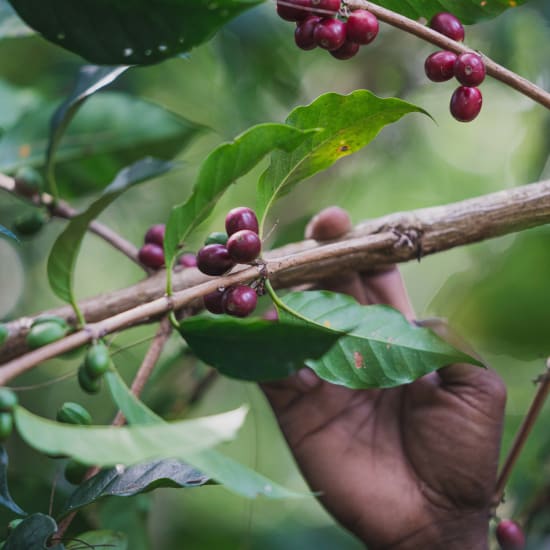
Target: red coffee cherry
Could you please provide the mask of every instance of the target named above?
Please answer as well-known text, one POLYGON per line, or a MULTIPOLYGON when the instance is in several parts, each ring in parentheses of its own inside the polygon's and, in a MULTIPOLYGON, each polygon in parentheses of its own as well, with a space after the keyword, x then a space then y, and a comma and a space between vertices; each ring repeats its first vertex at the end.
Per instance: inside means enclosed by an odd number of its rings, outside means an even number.
POLYGON ((229 236, 238 231, 246 229, 250 230, 258 234, 259 228, 258 221, 254 211, 246 207, 238 207, 229 211, 225 220, 225 225, 226 231, 229 236))
POLYGON ((164 251, 162 247, 156 244, 151 243, 147 243, 141 247, 138 253, 138 258, 141 263, 146 266, 156 270, 162 267, 165 262, 164 251))
POLYGON ((304 50, 311 50, 316 48, 317 44, 314 38, 313 33, 316 26, 321 20, 321 17, 315 16, 310 16, 298 23, 295 32, 295 42, 298 47, 304 50))
POLYGON ((496 529, 496 537, 502 549, 503 550, 524 550, 526 543, 525 536, 520 526, 515 522, 511 520, 501 520, 496 529))
POLYGON ((311 10, 312 0, 277 0, 277 14, 283 19, 289 21, 299 21, 304 19, 311 14, 311 10))
POLYGON ((210 244, 212 245, 207 245, 200 249, 197 255, 197 266, 200 271, 208 275, 215 276, 222 275, 234 266, 234 261, 232 260, 226 247, 219 244, 210 244))
POLYGON ((464 29, 459 19, 450 13, 442 12, 433 16, 429 24, 430 27, 440 33, 456 41, 464 41, 464 29))
POLYGON ((458 56, 454 65, 454 75, 461 84, 471 87, 476 86, 482 83, 485 77, 486 71, 485 65, 481 57, 477 54, 468 52, 458 56))
POLYGON ((197 258, 195 254, 191 253, 184 253, 179 259, 178 263, 184 267, 188 268, 197 266, 197 258))
POLYGON ((346 39, 346 24, 338 19, 323 18, 316 26, 314 30, 314 38, 318 46, 329 51, 339 49, 344 43, 346 39))
POLYGON ((231 235, 227 242, 227 249, 231 257, 235 262, 242 263, 248 263, 253 261, 259 256, 261 249, 261 241, 257 233, 250 230, 241 230, 231 235))
POLYGON ((455 90, 451 98, 450 109, 452 116, 457 120, 463 122, 469 122, 476 118, 480 111, 482 106, 482 95, 478 88, 461 86, 455 90))
POLYGON ((326 17, 335 16, 339 10, 341 4, 340 0, 311 0, 311 4, 313 8, 313 13, 321 16, 326 17))
POLYGON ((368 44, 374 40, 378 34, 379 30, 379 24, 375 15, 368 11, 359 9, 352 12, 347 21, 347 40, 353 42, 364 45, 368 44))
POLYGON ((220 314, 224 313, 223 300, 224 290, 217 289, 217 290, 204 296, 203 301, 205 309, 215 314, 220 314))
POLYGON ((355 56, 358 52, 360 48, 360 44, 355 42, 351 42, 346 40, 342 46, 336 50, 328 52, 334 57, 341 60, 346 60, 351 58, 355 56))
POLYGON ((166 230, 165 224, 158 224, 151 226, 148 230, 145 235, 144 242, 147 243, 152 243, 157 245, 163 247, 165 232, 165 228, 166 230))
POLYGON ((448 51, 439 51, 430 55, 426 60, 424 65, 426 76, 431 80, 435 82, 441 82, 449 80, 454 76, 454 71, 455 61, 457 60, 457 56, 454 52, 448 51))
POLYGON ((224 292, 222 300, 223 308, 226 314, 238 317, 245 317, 251 314, 257 306, 257 295, 255 290, 245 285, 238 285, 229 288, 224 292))

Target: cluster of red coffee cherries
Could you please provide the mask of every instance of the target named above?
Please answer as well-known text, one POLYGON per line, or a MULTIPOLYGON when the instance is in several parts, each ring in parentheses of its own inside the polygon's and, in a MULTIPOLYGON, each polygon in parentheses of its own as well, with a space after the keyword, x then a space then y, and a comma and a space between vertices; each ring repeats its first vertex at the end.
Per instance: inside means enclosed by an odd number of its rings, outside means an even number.
MULTIPOLYGON (((479 54, 468 52, 458 55, 453 52, 443 50, 432 54, 425 60, 425 72, 428 78, 435 82, 441 82, 449 80, 454 77, 458 80, 461 86, 456 89, 451 97, 450 110, 454 118, 462 122, 469 122, 476 118, 482 108, 482 94, 477 87, 483 82, 486 72, 485 64, 479 54)), ((435 15, 430 22, 430 27, 442 34, 456 41, 463 41, 465 33, 461 22, 452 14, 443 12, 435 15)))
POLYGON ((505 519, 500 521, 496 529, 496 538, 502 550, 525 550, 526 542, 525 536, 520 526, 514 521, 505 519))
MULTIPOLYGON (((253 263, 259 256, 261 251, 261 241, 258 233, 259 227, 256 215, 252 210, 246 207, 237 207, 228 212, 225 221, 226 233, 217 232, 213 233, 206 239, 205 244, 199 251, 197 255, 197 266, 200 271, 208 275, 217 276, 224 274, 238 263, 245 264, 253 263)), ((203 297, 205 308, 212 313, 219 314, 225 313, 237 317, 245 317, 249 315, 255 310, 257 303, 257 294, 255 289, 246 285, 236 285, 226 288, 221 288, 203 297)))
POLYGON ((356 55, 362 45, 370 44, 376 37, 379 30, 378 20, 372 13, 361 9, 353 11, 347 18, 339 13, 341 6, 340 0, 277 0, 277 13, 284 20, 296 22, 295 39, 296 45, 303 50, 311 50, 318 47, 328 50, 333 57, 343 60, 351 58, 356 55))
MULTIPOLYGON (((164 243, 165 229, 165 224, 157 224, 150 227, 146 233, 144 239, 144 245, 139 249, 138 256, 139 261, 144 265, 154 270, 157 270, 163 267, 165 263, 164 251, 163 247, 164 243)), ((197 261, 195 254, 191 253, 185 253, 178 259, 178 265, 185 267, 196 267, 197 261)))

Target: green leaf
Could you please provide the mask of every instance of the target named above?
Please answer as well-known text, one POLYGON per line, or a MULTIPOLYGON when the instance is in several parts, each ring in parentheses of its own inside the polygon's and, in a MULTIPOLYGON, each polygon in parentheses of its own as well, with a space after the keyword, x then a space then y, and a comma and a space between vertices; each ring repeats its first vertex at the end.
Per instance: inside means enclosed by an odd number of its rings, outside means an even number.
MULTIPOLYGON (((307 496, 287 489, 269 479, 213 449, 205 449, 185 457, 185 460, 197 468, 205 475, 224 485, 229 490, 235 493, 248 498, 255 498, 260 495, 270 498, 303 498, 307 496)), ((138 422, 147 425, 157 425, 164 421, 134 397, 117 400, 118 406, 130 424, 138 422)), ((121 384, 125 387, 120 378, 112 377, 109 381, 110 386, 114 384, 121 384)), ((118 392, 123 393, 125 388, 119 388, 118 392)), ((126 392, 130 393, 126 386, 126 392)))
POLYGON ((485 0, 481 2, 478 0, 463 0, 459 1, 453 0, 378 0, 376 4, 416 20, 422 17, 429 19, 438 12, 451 12, 456 16, 465 24, 471 24, 481 20, 497 16, 512 7, 518 6, 527 2, 529 0, 485 0))
POLYGON ((348 95, 341 95, 334 93, 328 93, 318 97, 311 105, 298 107, 291 112, 286 121, 288 125, 301 129, 314 128, 323 128, 312 134, 299 146, 290 151, 275 151, 271 156, 271 164, 262 175, 258 184, 258 201, 257 212, 262 230, 268 212, 275 201, 291 191, 296 184, 320 171, 329 167, 338 160, 361 149, 374 139, 384 126, 397 121, 408 113, 418 112, 428 114, 419 107, 395 98, 383 99, 365 90, 358 90, 348 95))
POLYGON ((50 125, 50 132, 48 145, 46 153, 46 170, 50 184, 54 186, 52 190, 56 196, 57 190, 53 182, 53 166, 55 153, 67 127, 82 105, 91 95, 109 85, 128 69, 128 66, 105 67, 101 67, 93 66, 85 66, 80 69, 78 78, 74 89, 69 96, 59 107, 55 112, 52 117, 50 125))
POLYGON ((254 126, 230 142, 222 144, 213 151, 202 164, 198 178, 191 195, 185 203, 175 206, 172 211, 167 225, 164 245, 167 270, 171 266, 179 245, 189 234, 194 229, 208 217, 216 203, 231 184, 251 170, 265 155, 277 148, 289 152, 299 146, 313 132, 294 128, 284 124, 268 123, 254 126))
POLYGON ((25 24, 15 12, 13 8, 7 0, 0 0, 0 39, 11 38, 15 38, 33 35, 34 31, 25 24))
POLYGON ((62 515, 67 514, 90 504, 104 497, 113 496, 126 497, 150 491, 157 488, 186 488, 202 486, 209 481, 209 477, 204 475, 194 468, 180 461, 172 459, 165 459, 132 466, 124 469, 114 468, 100 472, 91 478, 82 483, 70 497, 63 510, 62 515))
POLYGON ((318 358, 328 351, 343 334, 315 324, 299 324, 287 321, 273 322, 257 319, 237 319, 227 316, 194 316, 180 322, 179 331, 193 351, 201 360, 218 369, 221 373, 236 378, 254 381, 268 381, 287 377, 301 368, 306 360, 318 358))
POLYGON ((10 239, 17 241, 19 241, 16 235, 4 226, 0 225, 0 236, 3 236, 10 239))
POLYGON ((9 492, 7 477, 8 463, 8 454, 4 447, 0 445, 0 505, 19 515, 27 515, 13 500, 9 492))
POLYGON ((56 545, 53 547, 48 547, 48 540, 57 530, 57 524, 53 518, 44 514, 38 513, 30 516, 23 520, 13 531, 7 539, 3 550, 64 550, 64 545, 56 545))
POLYGON ((171 163, 150 158, 146 158, 121 171, 110 185, 105 190, 100 198, 93 203, 82 213, 71 220, 55 242, 50 253, 47 266, 49 282, 52 289, 57 296, 76 307, 73 286, 73 275, 78 254, 89 224, 106 208, 125 191, 132 186, 160 175, 172 169, 174 165, 171 163))
POLYGON ((138 495, 130 499, 110 499, 103 502, 99 509, 99 525, 106 529, 109 529, 125 533, 128 538, 128 547, 132 550, 153 550, 149 540, 148 525, 147 526, 150 508, 150 502, 149 495, 138 495))
POLYGON ((10 0, 13 6, 26 23, 39 32, 47 39, 97 64, 131 64, 144 65, 158 62, 187 51, 209 39, 220 27, 239 14, 263 1, 261 0, 224 0, 218 3, 207 0, 156 0, 153 4, 148 0, 134 0, 130 2, 114 2, 110 0, 79 0, 77 7, 71 0, 10 0))
POLYGON ((244 407, 222 414, 191 420, 151 425, 126 427, 92 426, 78 426, 59 423, 39 417, 19 406, 15 410, 15 422, 20 435, 30 446, 46 454, 71 456, 84 464, 101 466, 130 465, 168 457, 186 459, 186 456, 234 438, 245 419, 246 411, 244 407))
MULTIPOLYGON (((205 128, 154 104, 123 93, 106 91, 94 97, 93 101, 86 102, 68 128, 58 147, 56 155, 56 178, 62 197, 80 196, 104 188, 122 168, 146 156, 153 156, 163 159, 170 159, 187 146, 205 128)), ((22 166, 33 166, 40 169, 44 167, 47 145, 45 138, 48 134, 51 117, 58 105, 36 103, 11 126, 0 141, 0 172, 12 173, 22 166)))
MULTIPOLYGON (((317 360, 309 360, 305 363, 321 378, 330 382, 357 389, 372 388, 387 388, 409 383, 441 367, 456 362, 465 362, 482 366, 478 360, 452 347, 428 329, 410 324, 401 313, 388 306, 380 305, 362 306, 349 296, 323 291, 289 293, 283 300, 285 306, 297 312, 301 317, 346 333, 327 354, 317 360)), ((287 311, 280 309, 281 320, 291 315, 287 311)))
POLYGON ((80 534, 66 546, 67 550, 82 550, 106 548, 110 550, 127 550, 128 546, 128 542, 126 534, 119 532, 104 530, 100 530, 96 531, 90 531, 80 534))

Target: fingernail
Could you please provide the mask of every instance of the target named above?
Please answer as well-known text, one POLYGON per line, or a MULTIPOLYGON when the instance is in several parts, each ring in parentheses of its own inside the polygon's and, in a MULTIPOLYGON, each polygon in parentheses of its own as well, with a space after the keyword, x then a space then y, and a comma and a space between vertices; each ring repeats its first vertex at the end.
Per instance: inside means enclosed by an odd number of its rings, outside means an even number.
POLYGON ((310 390, 315 388, 321 383, 321 379, 310 369, 306 367, 297 372, 297 376, 300 381, 300 383, 304 386, 304 390, 310 390))

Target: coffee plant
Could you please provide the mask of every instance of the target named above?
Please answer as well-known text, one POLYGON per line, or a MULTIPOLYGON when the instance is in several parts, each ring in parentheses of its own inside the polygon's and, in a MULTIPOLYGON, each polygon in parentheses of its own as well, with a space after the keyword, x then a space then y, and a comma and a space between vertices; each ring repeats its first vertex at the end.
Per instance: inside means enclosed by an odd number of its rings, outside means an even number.
POLYGON ((103 0, 0 0, 0 59, 5 60, 0 113, 0 261, 3 278, 0 308, 0 497, 6 529, 0 531, 3 550, 107 548, 229 548, 227 525, 238 523, 236 539, 249 546, 355 548, 357 543, 342 531, 297 527, 298 506, 313 506, 316 488, 297 483, 290 462, 264 475, 257 454, 279 437, 273 426, 258 421, 263 407, 249 382, 264 384, 283 380, 307 367, 321 380, 356 391, 400 388, 453 363, 468 363, 482 370, 488 363, 443 318, 412 320, 385 304, 363 305, 345 293, 323 289, 354 272, 368 273, 413 260, 421 264, 404 268, 409 279, 420 270, 411 294, 422 307, 420 284, 440 287, 431 308, 449 317, 465 336, 486 353, 497 371, 502 356, 514 414, 506 427, 503 458, 492 505, 493 543, 503 548, 545 548, 550 542, 548 435, 535 423, 550 387, 548 333, 550 305, 548 252, 550 211, 549 155, 550 9, 538 0, 378 0, 173 0, 120 2, 103 0), (163 504, 155 513, 150 491, 175 488, 187 497, 218 501, 216 511, 188 517, 163 504), (332 211, 339 238, 319 220, 314 239, 306 220, 335 200, 363 220, 351 229, 343 210, 332 211), (260 497, 279 522, 261 536, 251 532, 260 497), (239 496, 248 516, 232 513, 212 485, 239 496), (456 248, 453 267, 424 257, 456 248), (509 157, 518 149, 523 168, 517 171, 509 157), (522 115, 520 129, 511 131, 509 119, 522 115), (529 361, 531 370, 518 376, 515 367, 529 361), (245 457, 240 448, 253 448, 256 458, 245 457), (535 393, 526 385, 537 374, 535 393), (374 175, 386 183, 374 188, 374 175))

